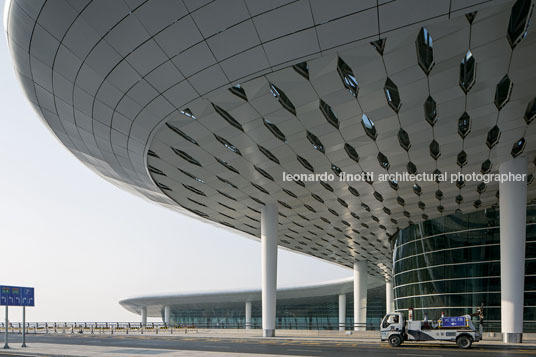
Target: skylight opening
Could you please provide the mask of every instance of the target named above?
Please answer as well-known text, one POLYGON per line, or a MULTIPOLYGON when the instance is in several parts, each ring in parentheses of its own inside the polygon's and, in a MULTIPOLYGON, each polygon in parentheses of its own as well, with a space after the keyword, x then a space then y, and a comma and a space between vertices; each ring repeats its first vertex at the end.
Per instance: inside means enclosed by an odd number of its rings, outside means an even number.
POLYGON ((337 70, 342 81, 344 85, 354 97, 357 97, 358 92, 359 88, 358 86, 358 82, 351 69, 341 58, 338 58, 337 70))
POLYGON ((150 165, 148 165, 148 170, 152 173, 157 174, 163 176, 167 176, 163 171, 157 168, 150 165))
POLYGON ((357 197, 361 196, 360 195, 358 191, 354 187, 350 186, 348 186, 348 190, 349 190, 351 194, 357 197))
POLYGON ((377 136, 377 132, 373 122, 368 117, 366 114, 362 114, 362 118, 361 122, 366 134, 371 138, 371 139, 376 140, 377 136))
POLYGON ((282 190, 288 195, 294 198, 297 198, 297 195, 291 191, 284 188, 282 190))
POLYGON ((511 11, 510 18, 508 26, 507 37, 512 49, 524 38, 525 38, 527 34, 534 5, 531 0, 519 0, 514 3, 511 11))
POLYGON ((524 150, 526 145, 526 141, 524 137, 523 137, 517 141, 513 146, 512 151, 511 149, 511 154, 514 158, 521 154, 524 150))
POLYGON ((297 160, 308 170, 312 172, 314 172, 314 168, 313 167, 309 162, 309 161, 302 157, 298 155, 297 156, 297 160))
POLYGON ((184 110, 180 110, 180 113, 192 119, 196 119, 196 117, 189 108, 185 108, 184 110))
POLYGON ((435 100, 430 96, 428 96, 428 97, 424 104, 424 112, 426 121, 432 126, 434 126, 437 120, 437 106, 435 100))
POLYGON ((417 59, 419 65, 426 75, 428 76, 434 65, 433 50, 433 45, 432 38, 428 31, 423 26, 418 35, 416 41, 417 59))
POLYGON ((186 171, 179 168, 178 169, 179 171, 185 175, 196 181, 200 183, 205 183, 204 180, 203 180, 192 174, 186 171))
POLYGON ((202 196, 206 196, 206 194, 202 191, 192 186, 187 185, 183 184, 183 188, 184 187, 192 192, 202 196))
POLYGON ((476 79, 476 61, 469 49, 464 57, 460 65, 459 85, 466 94, 468 93, 475 83, 476 79))
POLYGON ((222 108, 212 103, 213 107, 217 113, 231 125, 241 131, 244 132, 242 125, 226 111, 222 108))
POLYGON ((384 87, 384 93, 385 93, 388 104, 397 114, 401 106, 401 102, 399 93, 398 88, 394 82, 388 77, 386 80, 384 87))
POLYGON ((411 148, 411 144, 408 133, 403 129, 401 127, 400 129, 397 136, 398 136, 399 143, 402 148, 407 151, 411 148))
MULTIPOLYGON (((465 62, 469 61, 472 56, 472 54, 470 50, 466 53, 465 58, 465 62)), ((463 64, 463 61, 462 62, 463 64)))
POLYGON ((528 103, 525 111, 524 118, 527 125, 529 125, 536 117, 536 98, 534 98, 528 103))
POLYGON ((169 129, 173 131, 182 137, 186 140, 190 142, 195 145, 199 145, 198 144, 195 140, 179 129, 173 125, 166 123, 166 125, 169 129))
POLYGON ((464 112, 458 121, 458 134, 459 134, 461 138, 465 138, 469 133, 471 130, 471 124, 470 117, 467 112, 464 112))
POLYGON ((359 161, 359 156, 355 148, 350 145, 351 144, 345 143, 344 147, 346 152, 351 159, 358 163, 359 161))
POLYGON ((233 197, 226 193, 219 190, 217 190, 218 193, 227 198, 234 201, 237 201, 237 199, 233 197))
POLYGON ((308 131, 307 132, 307 138, 313 146, 314 148, 315 149, 323 153, 325 153, 325 148, 317 136, 308 131))
POLYGON ((235 189, 238 189, 238 187, 229 181, 219 176, 216 176, 220 181, 226 184, 235 189))
POLYGON ((365 113, 364 115, 363 113, 362 117, 362 121, 364 126, 369 129, 373 129, 374 128, 374 124, 372 122, 365 113))
POLYGON ((257 189, 263 193, 268 195, 269 193, 268 191, 261 186, 255 183, 251 182, 251 185, 255 187, 257 189))
POLYGON ((234 86, 230 88, 229 89, 230 92, 242 99, 246 101, 248 100, 245 91, 241 86, 239 83, 234 86))
POLYGON ((285 109, 291 113, 291 114, 296 115, 296 110, 294 105, 283 91, 276 87, 274 84, 270 83, 270 90, 272 94, 276 98, 277 98, 279 102, 285 109))
POLYGON ((353 74, 346 74, 344 78, 345 84, 353 88, 357 87, 357 80, 353 74))
POLYGON ((319 202, 324 203, 324 200, 319 196, 313 193, 311 193, 312 197, 319 202))
POLYGON ((324 116, 329 123, 337 129, 339 129, 339 121, 337 117, 330 106, 325 102, 321 99, 320 98, 320 102, 319 107, 324 116))
POLYGON ((147 155, 152 157, 159 158, 160 158, 155 152, 149 149, 147 153, 147 155))
POLYGON ((263 117, 263 122, 265 125, 275 137, 282 141, 286 143, 287 141, 285 136, 281 131, 276 125, 272 123, 268 120, 264 118, 263 117))
POLYGON ((231 171, 237 174, 240 174, 238 170, 231 165, 227 163, 227 162, 216 157, 215 158, 219 164, 220 163, 223 166, 230 170, 231 171))
POLYGON ((280 94, 278 90, 274 85, 270 83, 270 90, 273 96, 278 99, 280 96, 280 94))
POLYGON ((390 165, 388 159, 383 153, 379 152, 377 156, 377 159, 381 167, 387 170, 389 169, 390 165))
POLYGON ((342 169, 341 169, 337 166, 333 164, 331 166, 332 171, 338 176, 342 173, 342 169))
POLYGON ((310 211, 314 213, 316 213, 316 210, 312 207, 310 205, 304 204, 304 207, 308 209, 310 211))
POLYGON ((232 144, 224 138, 214 134, 215 138, 229 150, 241 156, 242 155, 239 149, 232 144))
POLYGON ((293 65, 293 69, 302 76, 308 80, 309 80, 309 67, 307 62, 302 62, 295 65, 293 65))
POLYGON ((408 172, 412 174, 416 174, 417 173, 417 169, 416 165, 412 162, 410 162, 412 161, 408 162, 407 167, 406 167, 408 172))
POLYGON ((321 180, 318 182, 327 190, 331 192, 333 192, 334 191, 332 187, 327 183, 321 180))
POLYGON ((198 161, 191 156, 185 152, 175 148, 173 147, 171 148, 173 152, 185 160, 197 166, 202 166, 198 161))
POLYGON ((423 32, 424 36, 423 35, 424 41, 424 42, 427 46, 432 47, 433 47, 432 37, 430 35, 426 28, 423 28, 423 32))
POLYGON ((278 164, 280 164, 280 163, 277 157, 271 153, 268 149, 265 148, 260 145, 258 145, 258 149, 269 159, 274 162, 278 164))
POLYGON ((274 181, 274 178, 267 172, 261 168, 255 165, 254 166, 255 170, 257 171, 263 176, 268 179, 272 181, 274 181))

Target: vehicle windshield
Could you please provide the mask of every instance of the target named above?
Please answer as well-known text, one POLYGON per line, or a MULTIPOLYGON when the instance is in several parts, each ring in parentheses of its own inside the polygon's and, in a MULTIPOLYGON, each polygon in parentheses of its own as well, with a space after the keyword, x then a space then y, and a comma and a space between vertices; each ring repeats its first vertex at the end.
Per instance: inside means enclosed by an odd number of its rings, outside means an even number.
POLYGON ((394 324, 398 324, 399 322, 399 316, 395 314, 392 314, 385 317, 382 323, 382 328, 386 328, 391 325, 394 324))

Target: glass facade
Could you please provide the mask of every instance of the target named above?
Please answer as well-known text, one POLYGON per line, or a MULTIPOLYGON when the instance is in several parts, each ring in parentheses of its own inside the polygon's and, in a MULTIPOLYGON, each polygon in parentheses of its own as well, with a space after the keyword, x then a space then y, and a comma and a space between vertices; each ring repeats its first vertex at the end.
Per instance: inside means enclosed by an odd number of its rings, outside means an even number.
MULTIPOLYGON (((499 208, 492 208, 468 214, 457 214, 430 220, 401 230, 396 238, 393 255, 394 294, 396 310, 405 310, 414 308, 416 319, 423 319, 425 312, 430 319, 438 319, 442 313, 452 316, 475 312, 476 307, 484 304, 488 330, 500 330, 500 250, 499 243, 500 233, 499 208)), ((529 205, 527 209, 524 314, 524 327, 526 332, 536 332, 536 205, 529 205)))
MULTIPOLYGON (((306 329, 311 330, 338 329, 338 295, 288 299, 278 299, 276 312, 278 329, 306 329)), ((227 302, 221 303, 171 306, 171 324, 203 328, 245 328, 245 302, 227 302)), ((381 320, 385 314, 385 286, 369 289, 367 296, 367 329, 377 329, 381 320)), ((252 301, 252 328, 262 328, 261 313, 261 301, 252 301)), ((349 292, 346 296, 346 329, 351 329, 353 325, 353 294, 349 292)))

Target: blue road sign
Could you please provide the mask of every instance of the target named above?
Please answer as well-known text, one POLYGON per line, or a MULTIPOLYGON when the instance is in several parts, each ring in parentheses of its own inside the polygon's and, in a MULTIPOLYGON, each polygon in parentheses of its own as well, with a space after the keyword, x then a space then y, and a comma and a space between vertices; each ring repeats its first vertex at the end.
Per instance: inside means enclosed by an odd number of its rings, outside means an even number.
POLYGON ((34 288, 30 287, 4 286, 0 286, 0 306, 34 306, 34 288))
POLYGON ((458 317, 442 317, 442 326, 445 327, 466 327, 467 325, 466 319, 463 315, 458 317))

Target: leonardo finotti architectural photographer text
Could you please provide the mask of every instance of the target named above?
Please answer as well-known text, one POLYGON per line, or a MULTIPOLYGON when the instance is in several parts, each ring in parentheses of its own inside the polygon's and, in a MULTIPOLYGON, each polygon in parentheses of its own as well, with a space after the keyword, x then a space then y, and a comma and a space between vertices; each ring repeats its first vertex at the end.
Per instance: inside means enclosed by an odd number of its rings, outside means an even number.
POLYGON ((283 181, 296 181, 309 182, 322 181, 327 182, 331 181, 352 182, 371 182, 375 181, 386 182, 390 181, 403 182, 447 182, 454 183, 459 180, 481 182, 488 183, 493 182, 526 181, 527 175, 523 174, 505 173, 501 174, 497 173, 493 174, 469 173, 460 173, 462 172, 450 173, 445 172, 439 173, 428 173, 424 172, 416 174, 412 174, 407 172, 385 173, 376 174, 372 172, 364 172, 353 174, 342 172, 338 175, 328 172, 313 174, 292 174, 283 172, 283 181))

